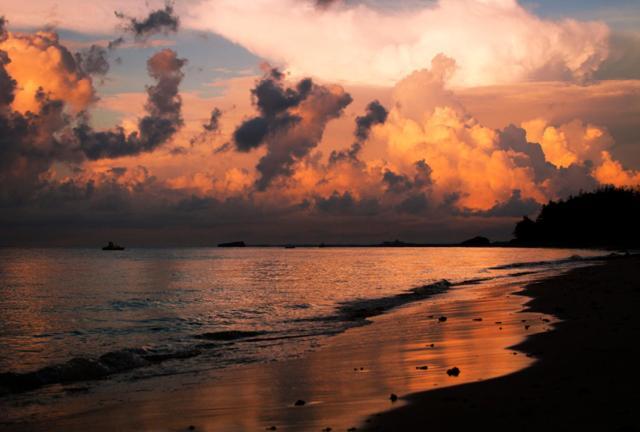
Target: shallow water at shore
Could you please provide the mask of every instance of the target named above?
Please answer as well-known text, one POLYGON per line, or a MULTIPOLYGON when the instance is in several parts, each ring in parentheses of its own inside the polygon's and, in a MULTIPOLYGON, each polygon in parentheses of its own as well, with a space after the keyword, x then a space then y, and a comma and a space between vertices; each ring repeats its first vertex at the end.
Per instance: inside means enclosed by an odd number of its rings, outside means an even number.
POLYGON ((486 283, 455 287, 444 293, 373 318, 373 325, 351 329, 327 342, 323 348, 300 358, 262 364, 246 364, 222 369, 132 381, 120 379, 73 394, 63 401, 50 399, 45 417, 50 416, 56 421, 40 423, 42 406, 22 407, 33 414, 32 430, 83 430, 89 425, 95 430, 157 430, 180 431, 193 424, 197 430, 216 431, 262 430, 275 426, 280 430, 321 430, 327 427, 340 431, 357 425, 369 414, 398 406, 403 400, 392 403, 389 399, 391 392, 401 397, 410 393, 505 375, 527 366, 535 360, 506 348, 520 342, 528 335, 551 329, 552 317, 520 311, 528 298, 511 294, 521 287, 525 280, 524 276, 506 283, 486 283), (454 378, 445 372, 452 367, 460 368, 460 375, 454 378), (298 399, 306 401, 304 407, 293 406, 298 399))
MULTIPOLYGON (((133 284, 104 292, 107 272, 98 272, 95 287, 64 287, 63 280, 52 280, 38 274, 22 274, 40 302, 39 327, 56 326, 62 321, 53 320, 56 311, 63 310, 72 325, 82 327, 85 308, 93 313, 95 319, 109 320, 127 331, 101 333, 84 330, 84 337, 66 334, 57 343, 69 352, 35 341, 33 351, 3 352, 3 364, 29 372, 38 364, 17 360, 35 358, 44 366, 57 363, 46 355, 53 350, 63 363, 71 356, 90 358, 132 346, 161 361, 151 361, 143 367, 108 375, 108 380, 53 385, 5 399, 11 421, 52 417, 59 419, 91 409, 115 410, 130 430, 133 420, 165 425, 170 409, 208 418, 204 425, 213 430, 239 430, 234 424, 242 418, 240 430, 262 428, 270 421, 286 425, 318 425, 309 419, 353 422, 360 407, 363 415, 386 407, 389 392, 402 393, 499 375, 524 367, 531 360, 503 350, 549 323, 540 320, 524 325, 522 316, 513 317, 524 299, 504 294, 536 276, 581 264, 576 260, 515 269, 508 267, 511 262, 561 260, 575 254, 588 255, 596 252, 562 250, 454 249, 443 250, 351 250, 255 250, 221 251, 222 257, 204 259, 211 250, 179 251, 151 251, 156 261, 138 256, 101 258, 84 266, 107 266, 112 259, 110 273, 133 284), (149 315, 165 313, 187 321, 201 319, 197 328, 177 326, 169 332, 141 331, 149 315), (433 283, 445 277, 454 282, 474 279, 477 283, 428 290, 424 297, 416 297, 407 289, 433 283), (276 260, 284 270, 268 277, 253 277, 247 268, 264 267, 276 260), (374 318, 374 326, 351 328, 392 306, 422 299, 420 303, 374 318), (183 306, 158 306, 159 297, 194 296, 183 306), (252 303, 257 310, 270 305, 272 312, 252 321, 246 313, 252 303), (240 271, 201 270, 202 265, 216 265, 227 260, 240 271), (126 295, 139 297, 144 287, 151 305, 138 308, 126 295), (165 273, 168 268, 183 275, 180 283, 161 279, 155 272, 165 273), (457 364, 463 371, 458 378, 449 378, 443 371, 457 364), (187 280, 201 282, 189 285, 180 266, 195 266, 187 280), (171 357, 193 347, 200 347, 198 355, 171 357), (293 409, 292 403, 301 398, 311 402, 302 409, 293 409), (176 391, 177 404, 167 399, 166 390, 176 391), (218 283, 226 275, 239 286, 218 283), (194 253, 201 258, 194 263, 183 257, 194 253), (350 327, 348 333, 332 338, 327 337, 350 327), (208 312, 211 321, 202 320, 202 309, 208 312), (101 313, 95 304, 111 305, 101 313), (444 313, 449 318, 444 323, 436 319, 444 313), (254 414, 240 414, 253 406, 254 414), (328 347, 309 355, 321 345, 328 347), (281 362, 262 364, 275 359, 281 362)), ((7 281, 20 281, 19 274, 4 265, 2 274, 12 276, 7 281)), ((25 288, 17 285, 7 298, 20 304, 15 294, 25 288)), ((166 430, 178 430, 182 425, 166 424, 166 430)), ((33 324, 23 320, 21 329, 33 324)), ((16 341, 4 333, 4 340, 16 341)))

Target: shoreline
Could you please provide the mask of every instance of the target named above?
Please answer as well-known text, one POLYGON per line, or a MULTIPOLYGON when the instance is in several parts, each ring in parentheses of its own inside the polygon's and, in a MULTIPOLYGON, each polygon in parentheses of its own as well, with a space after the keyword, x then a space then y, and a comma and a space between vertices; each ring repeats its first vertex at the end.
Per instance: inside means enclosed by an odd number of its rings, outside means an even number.
MULTIPOLYGON (((69 431, 92 429, 96 431, 123 430, 186 431, 191 424, 199 431, 264 430, 276 425, 278 431, 320 430, 329 426, 335 431, 355 427, 359 430, 385 431, 422 429, 422 425, 439 426, 448 431, 476 426, 478 416, 474 388, 479 387, 478 398, 494 397, 494 383, 506 381, 504 398, 483 409, 488 413, 496 409, 506 420, 498 425, 510 430, 527 416, 528 397, 536 392, 518 389, 512 379, 557 359, 539 346, 538 339, 546 340, 568 321, 556 324, 556 317, 567 320, 573 312, 557 298, 545 299, 546 288, 569 278, 576 287, 597 279, 590 274, 617 265, 634 268, 640 261, 638 256, 609 258, 600 266, 586 260, 587 265, 557 275, 560 269, 553 269, 531 276, 529 272, 515 273, 510 280, 495 279, 448 286, 443 292, 428 292, 434 296, 405 304, 379 315, 369 316, 356 309, 354 319, 371 319, 371 325, 354 327, 325 341, 320 348, 293 359, 267 363, 240 364, 226 369, 152 377, 131 381, 126 375, 110 380, 63 387, 68 394, 61 400, 46 406, 43 418, 26 403, 24 417, 7 422, 0 421, 0 430, 69 431), (462 372, 458 377, 447 376, 446 370, 458 366, 462 372), (391 392, 401 397, 396 403, 389 401, 391 392), (294 402, 299 399, 306 401, 305 407, 295 407, 294 402), (511 406, 513 397, 523 401, 521 405, 511 406), (443 315, 449 318, 443 322, 438 321, 443 315)), ((637 287, 634 274, 627 272, 628 285, 637 287)), ((566 392, 566 385, 556 376, 560 391, 566 392)), ((412 289, 399 297, 419 295, 412 289)), ((486 424, 495 428, 495 419, 491 417, 486 424)), ((608 364, 602 360, 596 367, 607 368, 608 364)), ((532 422, 539 428, 549 424, 532 422)), ((563 394, 562 401, 573 396, 563 394)))
POLYGON ((637 272, 640 256, 609 258, 604 264, 574 269, 566 273, 529 284, 518 295, 530 297, 524 312, 548 314, 562 319, 551 332, 537 333, 511 348, 538 359, 532 365, 512 374, 479 382, 410 394, 403 398, 407 405, 371 416, 367 419, 365 431, 406 431, 440 427, 446 430, 486 428, 493 430, 636 430, 640 429, 640 419, 636 413, 635 395, 639 381, 634 362, 640 352, 636 342, 640 327, 634 316, 640 303, 640 283, 637 272))
POLYGON ((520 313, 526 298, 510 295, 531 278, 528 274, 508 281, 499 280, 456 286, 425 300, 410 303, 372 318, 370 325, 356 327, 326 340, 320 349, 306 353, 298 358, 269 363, 242 364, 227 369, 153 377, 131 381, 125 376, 117 376, 112 380, 71 386, 67 396, 42 407, 25 405, 23 414, 8 423, 0 424, 0 429, 15 430, 80 431, 90 428, 95 431, 124 430, 185 431, 190 424, 203 431, 264 430, 273 425, 280 431, 319 430, 329 427, 337 431, 355 427, 371 413, 400 405, 389 400, 390 393, 402 395, 435 387, 448 386, 507 374, 528 366, 533 360, 507 349, 533 332, 546 331, 549 325, 536 313, 520 313), (448 377, 445 371, 456 363, 465 371, 461 377, 448 377), (522 318, 530 320, 532 329, 526 331, 519 325, 522 318), (296 407, 293 403, 299 399, 306 401, 306 406, 296 407), (478 316, 485 318, 483 322, 475 322, 478 316), (449 318, 443 322, 438 319, 444 316, 449 318))

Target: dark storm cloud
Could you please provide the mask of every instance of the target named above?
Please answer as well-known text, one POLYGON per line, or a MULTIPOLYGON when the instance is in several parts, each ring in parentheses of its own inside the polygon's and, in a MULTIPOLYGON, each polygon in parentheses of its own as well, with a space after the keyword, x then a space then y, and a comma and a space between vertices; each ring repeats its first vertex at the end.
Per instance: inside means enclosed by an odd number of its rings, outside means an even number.
POLYGON ((248 152, 253 149, 259 147, 263 142, 269 132, 270 125, 267 119, 263 117, 255 117, 245 121, 233 132, 233 137, 237 150, 241 152, 248 152))
POLYGON ((138 121, 138 130, 127 135, 122 127, 107 131, 94 131, 86 122, 73 129, 80 147, 88 159, 94 160, 104 158, 113 158, 133 155, 151 151, 170 140, 183 124, 181 109, 182 102, 179 93, 179 85, 184 76, 182 68, 186 63, 185 59, 178 58, 175 50, 165 49, 153 55, 147 62, 147 68, 150 76, 156 80, 156 84, 147 88, 148 97, 145 107, 147 114, 138 121))
POLYGON ((296 107, 309 96, 313 84, 310 79, 305 79, 299 82, 296 88, 285 88, 283 83, 284 75, 279 70, 274 68, 262 79, 258 82, 255 88, 251 90, 254 103, 261 115, 244 121, 234 132, 233 137, 238 151, 247 152, 265 143, 269 134, 275 134, 299 122, 300 116, 290 114, 288 110, 296 107))
MULTIPOLYGON (((149 148, 155 142, 167 135, 163 130, 163 121, 174 125, 179 117, 179 105, 167 103, 166 99, 170 99, 175 80, 163 65, 150 65, 150 71, 157 80, 159 85, 149 88, 150 99, 147 110, 151 114, 140 122, 140 135, 126 137, 121 129, 108 132, 94 132, 86 123, 86 113, 74 115, 67 109, 66 101, 53 99, 41 89, 35 93, 36 106, 26 113, 14 111, 11 105, 18 84, 11 77, 5 67, 11 60, 6 52, 0 52, 0 206, 22 205, 32 199, 43 199, 43 191, 53 188, 45 174, 57 162, 74 165, 81 162, 87 157, 95 158, 115 153, 106 149, 117 147, 120 153, 137 151, 138 147, 149 148), (174 115, 177 107, 178 115, 174 115)), ((59 55, 61 68, 57 71, 63 79, 105 74, 108 69, 107 50, 96 46, 74 55, 61 43, 56 35, 39 38, 39 49, 53 51, 59 55)), ((71 185, 65 184, 59 195, 51 192, 52 196, 86 196, 86 194, 70 194, 71 185)), ((0 38, 6 38, 3 19, 0 25, 0 38)), ((31 35, 26 34, 20 37, 30 39, 31 35)), ((171 130, 176 128, 164 127, 171 130)))
POLYGON ((125 28, 132 33, 137 40, 145 40, 149 37, 161 33, 166 34, 177 31, 179 27, 179 17, 175 15, 172 3, 167 3, 164 8, 153 11, 145 18, 140 20, 134 17, 129 17, 121 12, 114 12, 117 17, 127 22, 125 28))
POLYGON ((387 191, 399 194, 413 190, 420 190, 432 184, 431 174, 433 169, 423 160, 418 160, 414 165, 416 172, 412 180, 408 175, 394 173, 393 171, 387 169, 384 173, 382 179, 383 183, 386 185, 387 191))
POLYGON ((515 161, 518 166, 525 167, 529 167, 533 168, 535 175, 535 181, 540 182, 550 177, 555 172, 556 168, 553 164, 547 162, 544 153, 540 144, 528 142, 526 138, 526 131, 518 126, 510 125, 499 132, 499 147, 505 150, 511 150, 529 156, 525 159, 515 157, 515 161))
POLYGON ((328 198, 320 197, 315 197, 315 207, 319 212, 334 215, 376 215, 380 210, 379 202, 375 199, 365 199, 359 200, 355 199, 351 193, 347 191, 342 194, 335 191, 328 198))
POLYGON ((350 95, 342 90, 315 84, 311 79, 303 79, 293 87, 287 87, 284 82, 284 75, 278 69, 271 69, 256 85, 252 91, 253 101, 259 112, 258 116, 246 120, 234 130, 233 141, 237 151, 247 152, 263 145, 267 146, 267 154, 260 159, 256 168, 261 175, 256 184, 257 190, 265 190, 276 177, 289 177, 293 172, 292 168, 296 161, 303 159, 321 140, 327 122, 340 116, 345 108, 352 100, 350 95))
MULTIPOLYGON (((0 51, 0 207, 19 204, 31 197, 41 184, 40 175, 47 171, 54 160, 74 160, 74 154, 57 135, 67 126, 69 120, 64 111, 64 103, 57 100, 51 100, 41 92, 37 92, 37 101, 40 106, 39 113, 29 112, 23 114, 13 111, 10 105, 13 101, 17 84, 8 73, 5 67, 11 61, 5 52, 0 51)), ((3 29, 0 25, 0 37, 3 29)))
POLYGON ((567 197, 580 191, 590 191, 595 189, 598 185, 598 183, 591 174, 593 167, 592 162, 586 161, 583 165, 573 164, 568 167, 562 167, 556 170, 548 180, 548 186, 555 191, 557 196, 567 197))
POLYGON ((565 197, 583 190, 592 190, 597 187, 598 182, 592 177, 593 164, 590 160, 579 164, 574 163, 568 167, 557 167, 546 160, 541 146, 537 143, 527 142, 525 130, 511 124, 503 130, 498 132, 499 136, 499 145, 501 149, 517 152, 512 158, 518 167, 527 167, 533 170, 536 183, 554 191, 556 195, 565 197))
POLYGON ((383 183, 385 183, 387 187, 387 190, 392 192, 401 193, 411 190, 413 188, 413 184, 409 178, 405 175, 401 174, 397 174, 389 170, 386 170, 383 176, 383 183))
POLYGON ((385 107, 381 105, 379 101, 374 100, 367 106, 365 115, 356 118, 356 128, 354 133, 356 140, 349 149, 340 151, 333 151, 330 156, 329 161, 332 164, 345 160, 350 160, 354 162, 358 162, 358 156, 364 143, 369 137, 371 129, 375 124, 383 124, 388 117, 388 113, 385 107))
POLYGON ((216 200, 209 197, 200 197, 193 195, 189 197, 181 200, 177 203, 175 207, 179 212, 188 212, 186 213, 208 210, 220 203, 216 200))
POLYGON ((384 106, 382 106, 378 100, 374 100, 367 106, 365 115, 356 118, 356 128, 355 135, 357 140, 362 142, 367 140, 369 137, 371 129, 375 124, 383 124, 386 120, 388 116, 388 113, 384 106))
POLYGON ((405 213, 413 215, 418 215, 425 212, 429 208, 429 204, 426 196, 422 193, 416 193, 411 195, 404 199, 401 203, 397 205, 396 210, 400 213, 405 213))
POLYGON ((540 209, 540 205, 534 199, 522 199, 521 192, 520 190, 513 190, 510 199, 502 203, 498 203, 491 209, 483 214, 485 216, 508 217, 519 217, 531 215, 538 211, 540 209))
POLYGON ((103 76, 107 74, 110 68, 110 65, 108 59, 108 50, 98 45, 91 45, 89 48, 76 53, 75 56, 76 62, 81 70, 88 75, 94 75, 103 76))
MULTIPOLYGON (((11 62, 6 52, 0 50, 0 110, 4 106, 8 105, 13 101, 16 84, 15 80, 7 73, 5 66, 11 62)), ((4 17, 0 16, 0 43, 7 39, 6 21, 4 17)))

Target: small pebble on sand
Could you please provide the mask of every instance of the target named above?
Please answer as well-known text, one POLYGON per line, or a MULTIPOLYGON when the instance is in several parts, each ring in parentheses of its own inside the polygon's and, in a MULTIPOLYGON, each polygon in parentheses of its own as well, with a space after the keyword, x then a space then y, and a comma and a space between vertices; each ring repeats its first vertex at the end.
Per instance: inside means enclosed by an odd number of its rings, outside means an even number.
POLYGON ((456 377, 459 376, 460 372, 460 370, 458 367, 454 367, 447 370, 447 375, 456 377))

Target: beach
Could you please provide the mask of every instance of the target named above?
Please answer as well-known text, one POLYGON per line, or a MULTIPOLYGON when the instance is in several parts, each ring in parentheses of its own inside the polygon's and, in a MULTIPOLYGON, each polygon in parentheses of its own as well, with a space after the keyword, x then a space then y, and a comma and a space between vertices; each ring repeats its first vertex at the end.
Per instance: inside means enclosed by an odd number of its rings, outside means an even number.
MULTIPOLYGON (((625 389, 614 386, 629 384, 629 361, 636 349, 627 344, 636 328, 629 320, 637 290, 634 271, 638 258, 619 258, 602 265, 600 261, 586 261, 570 272, 559 276, 559 268, 532 273, 525 268, 514 268, 509 278, 468 282, 369 318, 371 325, 358 326, 324 339, 296 357, 277 361, 249 361, 221 369, 212 366, 208 369, 172 371, 145 376, 118 374, 107 379, 48 386, 39 391, 35 404, 29 392, 3 400, 5 416, 0 426, 2 430, 61 431, 157 430, 164 431, 200 430, 209 431, 262 430, 346 430, 351 428, 377 430, 417 430, 424 424, 438 424, 445 428, 463 428, 483 419, 490 425, 540 427, 558 414, 539 404, 553 401, 553 395, 563 403, 557 408, 567 416, 569 406, 580 406, 587 397, 610 398, 613 390, 623 394, 625 389), (610 286, 611 274, 619 274, 622 287, 610 286), (603 381, 584 382, 584 376, 596 376, 600 371, 603 381), (566 326, 577 326, 569 336, 563 336, 566 326), (619 331, 615 339, 605 333, 619 331), (611 302, 621 300, 620 310, 611 302), (457 367, 459 375, 447 373, 457 367), (607 329, 598 328, 604 321, 607 329), (600 385, 610 389, 603 393, 600 385), (573 354, 564 353, 571 347, 573 354)), ((623 407, 615 397, 616 410, 602 403, 603 418, 623 407)), ((283 345, 275 344, 269 349, 281 351, 283 345)), ((229 343, 231 351, 239 344, 229 343)))
POLYGON ((534 356, 538 361, 519 372, 491 380, 410 395, 406 397, 407 405, 370 418, 366 430, 397 431, 430 429, 453 430, 483 429, 498 430, 591 430, 628 431, 640 429, 640 417, 637 411, 638 372, 635 363, 640 350, 636 341, 640 328, 637 318, 637 308, 640 303, 640 282, 638 278, 639 257, 610 259, 603 265, 577 269, 565 274, 529 285, 520 294, 533 298, 527 304, 527 311, 554 315, 563 321, 554 324, 554 331, 535 334, 512 349, 534 356))

